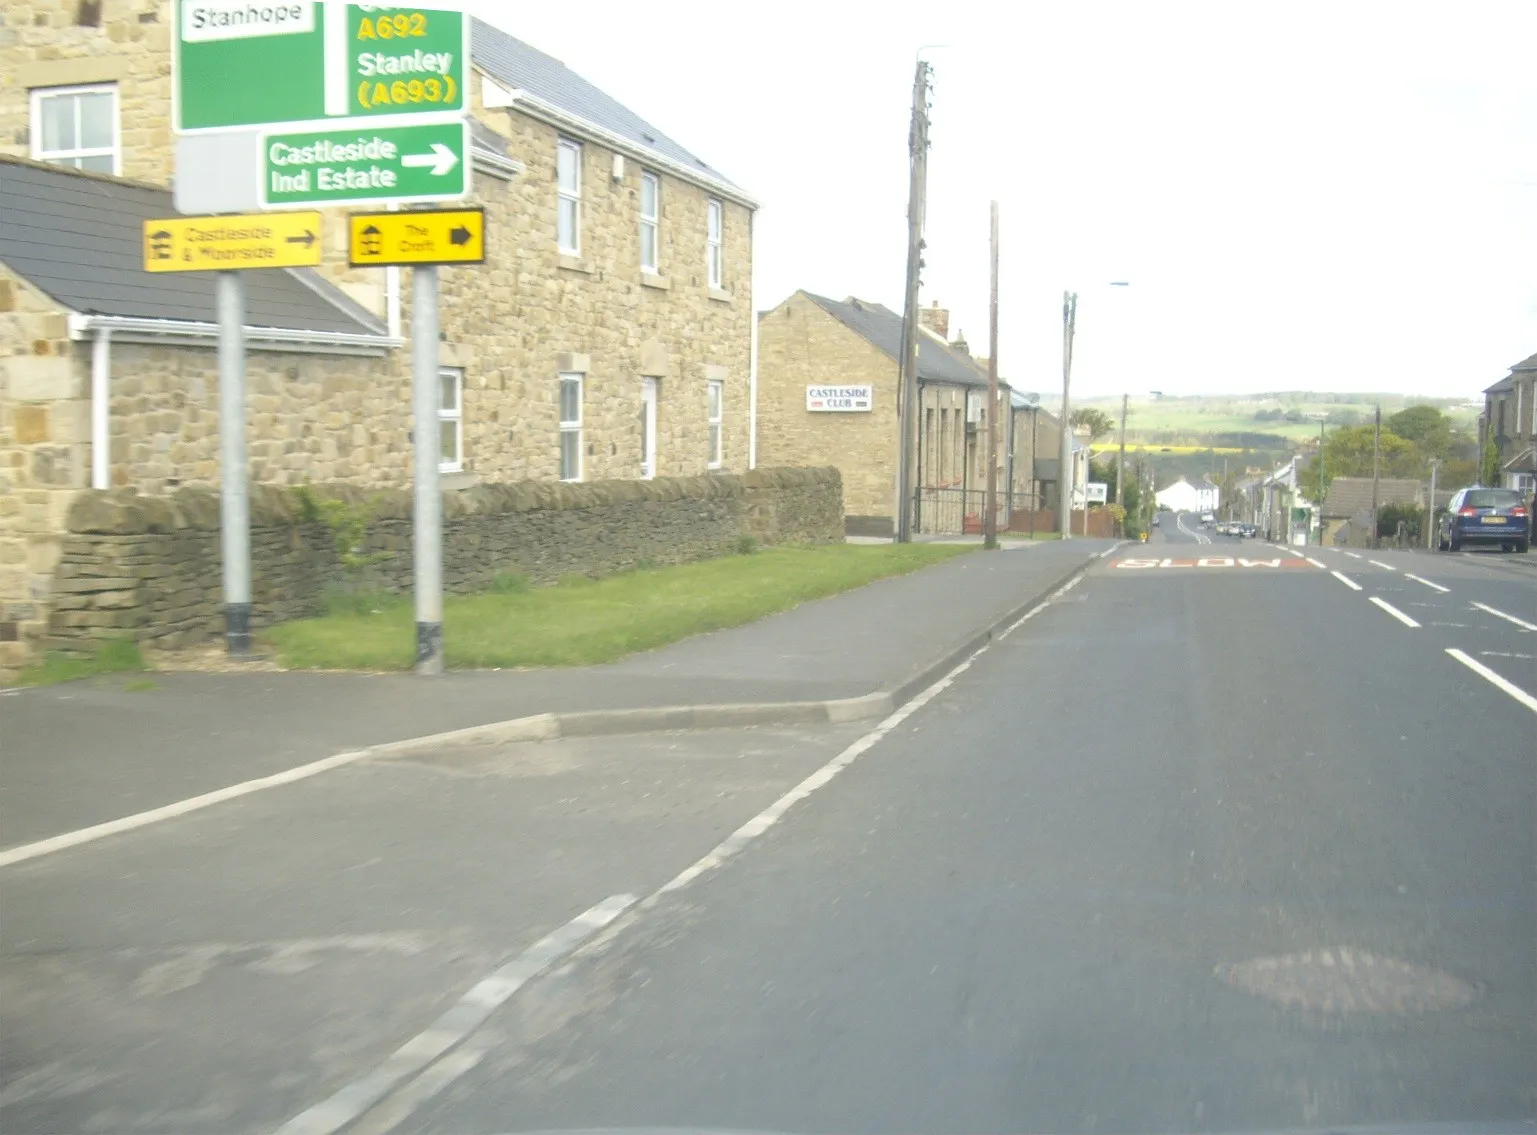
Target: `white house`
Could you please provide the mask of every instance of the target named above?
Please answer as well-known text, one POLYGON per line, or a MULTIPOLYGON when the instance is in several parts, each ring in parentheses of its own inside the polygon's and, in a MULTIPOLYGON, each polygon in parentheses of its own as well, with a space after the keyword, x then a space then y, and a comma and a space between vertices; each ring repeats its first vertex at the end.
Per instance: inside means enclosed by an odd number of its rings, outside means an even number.
POLYGON ((1218 504, 1218 486, 1203 483, 1200 487, 1191 484, 1182 476, 1178 481, 1155 494, 1155 498, 1160 508, 1180 512, 1195 512, 1214 511, 1218 504))

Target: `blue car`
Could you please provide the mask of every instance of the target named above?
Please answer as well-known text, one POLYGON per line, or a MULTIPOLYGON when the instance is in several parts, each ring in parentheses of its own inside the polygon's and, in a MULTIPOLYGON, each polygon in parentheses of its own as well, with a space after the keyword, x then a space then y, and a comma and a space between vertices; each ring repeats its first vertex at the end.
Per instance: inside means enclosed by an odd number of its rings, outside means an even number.
POLYGON ((1465 545, 1499 545, 1502 550, 1527 553, 1530 543, 1529 515, 1521 494, 1511 489, 1472 487, 1459 490, 1452 498, 1438 525, 1438 546, 1441 551, 1459 552, 1465 545))

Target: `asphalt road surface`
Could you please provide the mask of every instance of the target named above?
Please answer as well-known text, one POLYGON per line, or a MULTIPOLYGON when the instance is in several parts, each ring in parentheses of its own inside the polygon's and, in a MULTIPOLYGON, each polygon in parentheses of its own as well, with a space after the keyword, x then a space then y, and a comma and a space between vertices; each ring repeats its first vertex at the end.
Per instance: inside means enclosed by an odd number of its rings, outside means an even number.
POLYGON ((9 1133, 76 1131, 503 1132, 652 1126, 798 1132, 1238 1132, 1376 1125, 1526 1131, 1537 1111, 1537 776, 1537 574, 1515 559, 1297 549, 1199 536, 1165 519, 1148 544, 1123 546, 914 707, 884 724, 565 743, 323 777, 0 873, 6 915, 0 1128, 9 1133), (573 951, 529 944, 619 894, 643 898, 573 951), (438 1016, 469 990, 470 1019, 438 1016), (789 808, 770 803, 799 781, 789 808))

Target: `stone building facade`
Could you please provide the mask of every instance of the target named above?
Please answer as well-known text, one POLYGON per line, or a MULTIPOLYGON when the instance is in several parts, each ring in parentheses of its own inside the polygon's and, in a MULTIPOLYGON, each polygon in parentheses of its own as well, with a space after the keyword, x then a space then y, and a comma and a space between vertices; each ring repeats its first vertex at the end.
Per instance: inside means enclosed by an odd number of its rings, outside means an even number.
MULTIPOLYGON (((898 454, 898 402, 901 317, 883 306, 851 297, 838 301, 800 291, 759 317, 758 374, 758 451, 765 464, 832 464, 842 472, 849 533, 890 536, 894 526, 898 454), (808 409, 808 387, 870 386, 873 393, 868 411, 830 412, 808 409)), ((918 439, 914 473, 920 531, 960 530, 981 507, 986 486, 987 368, 968 354, 964 342, 947 343, 948 315, 942 308, 923 308, 918 375, 918 439)), ((1040 495, 1034 454, 1056 441, 1055 419, 1037 407, 1026 414, 1015 408, 1008 383, 1000 383, 998 415, 1006 424, 1000 433, 997 460, 1000 519, 1006 518, 1016 493, 1021 502, 1040 495)))
MULTIPOLYGON (((552 59, 490 26, 475 20, 468 99, 476 137, 472 203, 487 209, 487 263, 441 271, 440 362, 453 421, 442 426, 444 485, 452 490, 490 483, 743 473, 752 465, 752 197, 682 147, 552 59), (577 248, 562 248, 560 153, 577 155, 577 248)), ((25 0, 0 10, 0 159, 36 160, 81 170, 70 177, 167 187, 172 177, 170 0, 25 0), (44 119, 67 106, 80 133, 49 137, 44 119)), ((312 276, 335 287, 378 325, 356 349, 254 348, 248 354, 248 435, 253 479, 278 484, 325 481, 400 487, 410 480, 410 271, 348 267, 343 210, 325 212, 325 263, 312 276)), ((70 496, 91 484, 91 339, 83 312, 14 268, 0 255, 0 365, 50 379, 6 378, 0 389, 0 637, 34 635, 46 614, 46 590, 70 496)), ((148 495, 217 484, 218 418, 211 283, 205 315, 191 332, 113 340, 110 362, 110 457, 101 487, 130 487, 148 495)))

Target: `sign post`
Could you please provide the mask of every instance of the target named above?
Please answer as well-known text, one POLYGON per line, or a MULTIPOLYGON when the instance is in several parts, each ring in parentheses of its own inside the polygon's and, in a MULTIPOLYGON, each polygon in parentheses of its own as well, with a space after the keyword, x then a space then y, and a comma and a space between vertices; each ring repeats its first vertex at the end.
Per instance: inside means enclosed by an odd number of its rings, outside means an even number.
POLYGON ((247 455, 245 425, 245 358, 244 341, 245 293, 244 278, 239 271, 223 270, 218 273, 217 307, 219 330, 217 354, 219 370, 222 582, 225 605, 227 654, 238 659, 251 653, 250 621, 252 609, 247 455))
POLYGON ((437 265, 420 265, 413 269, 412 348, 412 377, 414 464, 413 524, 414 598, 417 642, 415 664, 416 672, 427 676, 443 673, 442 599, 442 502, 438 464, 439 460, 438 273, 437 265))

